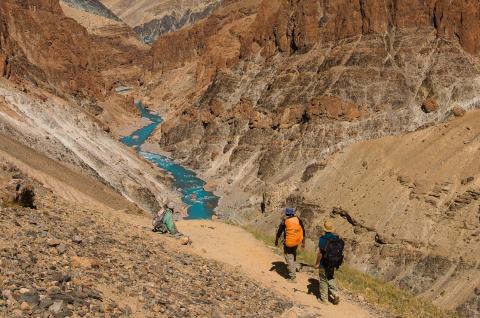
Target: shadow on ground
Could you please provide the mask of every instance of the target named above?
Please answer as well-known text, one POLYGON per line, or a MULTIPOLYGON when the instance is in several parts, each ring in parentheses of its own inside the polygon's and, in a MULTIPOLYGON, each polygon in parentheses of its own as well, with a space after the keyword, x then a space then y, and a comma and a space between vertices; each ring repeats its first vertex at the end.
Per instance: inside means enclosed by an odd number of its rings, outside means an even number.
POLYGON ((307 289, 308 289, 307 293, 313 295, 318 299, 320 298, 319 289, 319 281, 318 279, 310 278, 308 281, 307 289))
POLYGON ((271 271, 275 271, 281 276, 286 279, 290 278, 289 277, 288 269, 286 264, 284 262, 278 261, 274 261, 276 262, 272 262, 272 266, 270 270, 271 271))

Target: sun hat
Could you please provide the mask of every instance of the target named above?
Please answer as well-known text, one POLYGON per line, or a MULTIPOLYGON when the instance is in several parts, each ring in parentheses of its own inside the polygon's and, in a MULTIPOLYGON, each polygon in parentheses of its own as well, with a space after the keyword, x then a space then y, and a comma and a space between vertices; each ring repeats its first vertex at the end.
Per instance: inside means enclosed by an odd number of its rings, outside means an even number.
POLYGON ((327 219, 324 223, 324 230, 327 232, 332 232, 334 231, 334 227, 332 223, 328 220, 327 219))

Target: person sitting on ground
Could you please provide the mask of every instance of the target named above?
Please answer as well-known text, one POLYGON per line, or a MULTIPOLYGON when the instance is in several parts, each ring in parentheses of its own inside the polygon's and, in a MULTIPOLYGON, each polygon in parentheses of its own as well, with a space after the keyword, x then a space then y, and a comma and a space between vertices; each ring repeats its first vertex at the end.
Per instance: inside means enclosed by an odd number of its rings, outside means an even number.
POLYGON ((305 231, 303 223, 301 219, 297 216, 295 216, 295 211, 291 208, 285 208, 285 216, 282 220, 280 224, 276 235, 275 246, 278 246, 278 241, 283 233, 284 238, 283 243, 284 255, 287 265, 289 276, 290 281, 295 281, 297 268, 296 261, 297 249, 300 244, 303 249, 305 245, 305 231))
POLYGON ((344 255, 343 257, 344 242, 341 238, 333 233, 334 228, 331 222, 327 220, 324 223, 324 229, 325 233, 320 237, 318 245, 315 267, 319 269, 319 283, 320 301, 325 304, 328 304, 329 296, 331 296, 332 302, 334 305, 338 305, 340 301, 334 275, 335 269, 339 268, 343 261, 344 255))
POLYGON ((169 202, 167 206, 160 209, 157 214, 154 218, 152 223, 154 232, 158 232, 163 234, 168 233, 172 235, 178 235, 180 234, 177 229, 175 224, 173 215, 175 206, 173 202, 169 202))

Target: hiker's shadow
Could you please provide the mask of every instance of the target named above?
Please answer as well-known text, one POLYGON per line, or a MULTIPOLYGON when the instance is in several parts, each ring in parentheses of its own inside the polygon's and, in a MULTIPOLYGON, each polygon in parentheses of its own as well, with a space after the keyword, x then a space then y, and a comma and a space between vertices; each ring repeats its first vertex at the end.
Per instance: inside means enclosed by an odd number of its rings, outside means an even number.
POLYGON ((310 278, 308 281, 307 290, 308 288, 307 294, 311 294, 316 296, 316 298, 320 298, 319 289, 319 280, 317 279, 310 278))
POLYGON ((284 262, 278 261, 274 262, 272 262, 272 266, 270 270, 271 271, 275 271, 281 276, 286 279, 289 278, 289 274, 287 266, 284 262))

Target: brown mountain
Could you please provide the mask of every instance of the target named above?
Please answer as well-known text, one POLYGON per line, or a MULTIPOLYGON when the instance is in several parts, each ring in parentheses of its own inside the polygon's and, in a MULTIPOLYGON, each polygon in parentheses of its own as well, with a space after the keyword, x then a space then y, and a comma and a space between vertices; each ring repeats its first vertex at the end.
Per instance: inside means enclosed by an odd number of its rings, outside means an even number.
POLYGON ((427 294, 441 306, 452 308, 462 305, 467 315, 478 314, 475 290, 479 282, 471 280, 472 275, 478 276, 477 261, 478 198, 480 169, 475 159, 478 155, 478 127, 470 125, 478 119, 476 111, 452 141, 467 160, 462 165, 449 164, 441 178, 433 164, 427 164, 441 148, 445 156, 454 145, 427 138, 407 151, 412 161, 398 154, 390 160, 389 153, 394 151, 395 143, 382 142, 377 144, 383 151, 369 154, 354 152, 362 161, 346 160, 339 167, 330 155, 344 152, 347 145, 393 135, 406 135, 397 143, 406 143, 412 131, 449 121, 453 113, 478 109, 480 4, 473 0, 443 1, 243 1, 226 2, 209 17, 191 27, 162 37, 153 46, 154 57, 152 99, 157 108, 169 114, 157 137, 161 146, 183 162, 199 170, 222 197, 218 214, 235 222, 251 222, 267 229, 278 220, 276 211, 288 204, 300 208, 309 225, 310 238, 314 239, 324 218, 332 218, 352 247, 351 262, 358 268, 392 281, 414 292, 427 294), (385 192, 372 190, 390 178, 400 180, 385 192), (461 234, 462 243, 453 237, 447 239, 442 233, 449 230, 461 234), (460 295, 448 286, 460 284, 465 291, 460 295), (420 165, 415 169, 408 169, 407 163, 420 165), (438 268, 438 273, 432 275, 431 268, 438 268), (356 174, 365 175, 360 183, 356 174), (359 163, 366 170, 356 170, 359 163))
POLYGON ((165 0, 160 1, 144 0, 139 1, 121 0, 102 0, 102 3, 116 13, 118 16, 135 30, 145 42, 152 43, 155 39, 161 35, 181 28, 202 19, 210 14, 219 4, 222 0, 183 0, 179 1, 165 0))
MULTIPOLYGON (((479 135, 480 3, 476 0, 337 1, 228 0, 199 22, 161 37, 150 50, 136 41, 126 24, 72 7, 61 6, 55 0, 1 1, 0 6, 0 127, 2 154, 64 198, 81 204, 99 204, 110 212, 124 205, 126 209, 137 210, 119 195, 147 211, 156 212, 160 201, 177 197, 168 176, 145 162, 116 141, 121 134, 132 131, 140 123, 132 99, 141 98, 166 119, 152 141, 181 162, 195 169, 221 197, 218 215, 223 219, 273 232, 280 210, 287 205, 297 208, 307 225, 308 238, 315 242, 324 219, 330 219, 348 244, 348 261, 352 266, 433 301, 442 308, 455 309, 468 318, 479 314, 479 224, 480 198, 479 135), (131 95, 115 94, 115 86, 132 86, 131 95)), ((170 15, 179 21, 199 7, 202 12, 208 2, 122 2, 104 4, 133 26, 170 15)), ((157 30, 177 29, 161 23, 157 30)), ((8 212, 12 223, 15 210, 8 212)))
MULTIPOLYGON (((109 135, 110 127, 127 126, 133 122, 132 118, 136 113, 132 96, 125 96, 114 93, 113 87, 123 83, 137 86, 142 73, 145 51, 140 44, 133 44, 88 30, 72 19, 65 16, 58 0, 35 0, 18 2, 7 0, 0 3, 0 122, 0 135, 21 145, 9 147, 6 154, 28 165, 31 172, 39 178, 46 178, 55 190, 82 187, 74 178, 58 179, 58 169, 43 171, 39 169, 32 157, 43 155, 76 172, 90 177, 105 184, 146 210, 158 209, 157 200, 169 193, 175 199, 167 177, 141 160, 109 135), (133 172, 131 164, 144 171, 142 175, 133 172), (30 151, 16 151, 22 146, 27 146, 30 151), (144 188, 150 178, 153 187, 144 188), (67 185, 71 179, 73 184, 67 185)), ((71 195, 73 191, 61 191, 70 199, 86 196, 71 195)))

